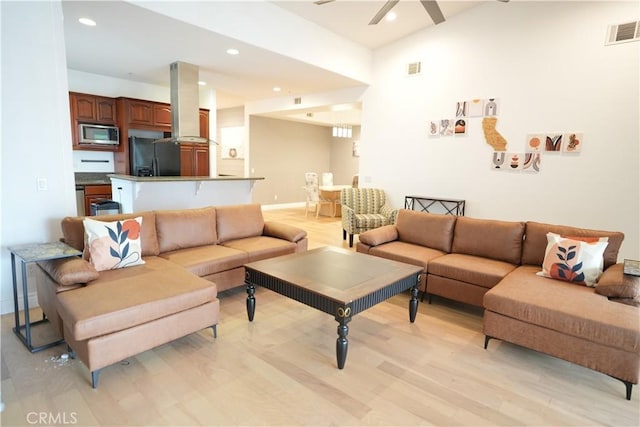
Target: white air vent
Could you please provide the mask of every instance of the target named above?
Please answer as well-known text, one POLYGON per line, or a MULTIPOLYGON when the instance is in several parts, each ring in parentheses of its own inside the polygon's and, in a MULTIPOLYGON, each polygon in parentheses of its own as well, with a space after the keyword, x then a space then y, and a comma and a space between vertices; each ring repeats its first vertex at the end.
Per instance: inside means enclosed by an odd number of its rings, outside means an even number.
POLYGON ((412 62, 407 65, 407 75, 410 76, 417 75, 421 74, 421 62, 412 62))
POLYGON ((634 21, 636 22, 631 22, 609 26, 606 40, 605 45, 609 45, 623 43, 632 41, 636 41, 640 40, 640 21, 634 21))

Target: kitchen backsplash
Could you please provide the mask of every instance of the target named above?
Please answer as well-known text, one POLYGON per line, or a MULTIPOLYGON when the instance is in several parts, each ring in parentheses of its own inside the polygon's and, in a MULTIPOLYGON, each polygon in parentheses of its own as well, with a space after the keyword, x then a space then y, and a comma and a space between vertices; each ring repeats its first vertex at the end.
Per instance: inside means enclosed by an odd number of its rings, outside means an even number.
POLYGON ((73 164, 74 172, 89 172, 112 173, 115 171, 114 152, 92 151, 83 151, 75 150, 73 153, 73 164))

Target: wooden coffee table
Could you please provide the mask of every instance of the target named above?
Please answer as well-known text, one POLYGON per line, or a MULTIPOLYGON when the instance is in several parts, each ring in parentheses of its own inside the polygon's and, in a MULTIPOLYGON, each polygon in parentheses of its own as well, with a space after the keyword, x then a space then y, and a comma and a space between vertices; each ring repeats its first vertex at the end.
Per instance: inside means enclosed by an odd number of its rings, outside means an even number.
POLYGON ((305 252, 272 258, 246 264, 247 310, 249 321, 253 321, 256 303, 255 294, 255 286, 261 286, 334 316, 338 323, 336 347, 337 367, 342 370, 345 364, 348 347, 348 324, 355 315, 389 298, 411 288, 409 307, 409 321, 414 323, 418 305, 417 293, 420 281, 421 267, 372 256, 334 247, 323 247, 305 252))

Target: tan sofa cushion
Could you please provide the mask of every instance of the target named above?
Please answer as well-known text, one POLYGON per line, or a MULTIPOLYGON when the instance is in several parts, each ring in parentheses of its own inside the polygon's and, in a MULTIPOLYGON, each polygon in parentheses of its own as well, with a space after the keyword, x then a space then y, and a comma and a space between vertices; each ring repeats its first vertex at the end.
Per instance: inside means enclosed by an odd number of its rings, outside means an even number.
MULTIPOLYGON (((143 212, 137 213, 109 215, 95 216, 90 218, 95 220, 109 222, 133 218, 140 216, 142 217, 141 236, 142 257, 153 256, 160 254, 158 243, 156 228, 155 212, 143 212)), ((81 251, 84 249, 85 235, 83 220, 86 217, 66 217, 61 221, 61 225, 63 236, 63 241, 75 248, 81 251)), ((84 251, 86 252, 85 258, 88 258, 88 251, 84 251)))
POLYGON ((431 261, 428 266, 428 273, 439 276, 487 288, 491 288, 499 282, 508 274, 516 268, 516 265, 502 261, 470 255, 453 253, 442 256, 431 261))
POLYGON ((398 235, 398 239, 403 242, 412 243, 445 252, 450 252, 453 238, 454 227, 458 216, 450 215, 434 214, 401 209, 398 213, 396 224, 398 235))
POLYGON ((370 246, 375 246, 386 243, 394 241, 398 239, 398 234, 397 229, 395 225, 386 225, 374 229, 365 231, 359 235, 359 247, 362 244, 370 246))
POLYGON ((66 328, 71 332, 76 340, 80 341, 122 330, 193 308, 215 300, 217 293, 215 284, 192 274, 181 268, 174 266, 157 269, 149 269, 146 264, 118 270, 111 270, 107 272, 130 272, 137 270, 134 276, 113 277, 111 281, 105 281, 58 294, 60 315, 66 328))
POLYGON ((200 277, 205 277, 209 275, 228 270, 242 266, 250 260, 247 253, 220 245, 210 245, 198 247, 190 248, 164 253, 159 256, 175 264, 200 277))
POLYGON ((38 262, 41 268, 56 282, 60 285, 64 286, 68 286, 76 284, 85 284, 98 278, 100 273, 87 261, 81 258, 66 258, 38 262))
MULTIPOLYGON (((523 236, 526 225, 522 222, 516 222, 459 217, 455 224, 454 237, 451 252, 460 253, 504 261, 511 264, 520 264, 523 236)), ((546 246, 546 235, 543 250, 543 257, 546 246)))
POLYGON ((282 223, 270 221, 264 223, 263 235, 280 239, 286 240, 292 242, 298 242, 306 237, 307 235, 306 231, 297 227, 282 223))
POLYGON ((263 235, 264 221, 260 204, 248 204, 246 205, 221 206, 216 208, 217 229, 218 237, 220 243, 232 240, 263 235))
POLYGON ((623 274, 623 265, 621 262, 610 267, 603 273, 598 282, 595 289, 598 294, 606 296, 610 298, 624 298, 633 299, 640 302, 640 277, 623 274))
POLYGON ((578 286, 565 282, 537 276, 538 266, 520 266, 511 273, 497 286, 486 293, 483 301, 485 309, 519 320, 604 345, 635 353, 640 353, 640 334, 638 308, 610 301, 606 297, 596 294, 594 288, 578 286))
POLYGON ((388 243, 378 246, 370 247, 369 254, 409 264, 421 266, 426 273, 428 264, 434 259, 445 254, 443 251, 400 241, 393 241, 388 243))
POLYGON ((282 255, 291 254, 296 251, 296 244, 292 242, 276 238, 264 236, 260 236, 256 237, 252 237, 228 241, 222 244, 223 246, 246 252, 248 256, 248 262, 251 262, 282 255))
POLYGON ((160 253, 163 253, 180 249, 216 244, 217 243, 216 222, 216 209, 212 207, 207 208, 174 210, 167 210, 155 211, 156 217, 156 226, 160 253))
POLYGON ((522 252, 522 264, 541 266, 543 262, 547 245, 547 233, 552 232, 567 237, 608 237, 608 244, 604 254, 604 268, 606 269, 617 262, 618 252, 624 238, 624 234, 620 232, 614 232, 586 229, 566 226, 541 223, 530 221, 526 223, 526 229, 522 252))

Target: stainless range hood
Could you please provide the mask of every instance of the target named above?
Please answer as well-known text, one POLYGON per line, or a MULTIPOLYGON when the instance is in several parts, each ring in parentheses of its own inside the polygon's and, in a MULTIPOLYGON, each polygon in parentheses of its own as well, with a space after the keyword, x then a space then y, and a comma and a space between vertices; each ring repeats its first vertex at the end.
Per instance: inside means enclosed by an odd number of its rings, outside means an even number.
POLYGON ((172 130, 170 138, 164 138, 153 141, 159 143, 166 142, 170 142, 178 144, 183 143, 198 143, 205 144, 212 143, 217 144, 215 141, 199 136, 200 131, 199 120, 199 94, 198 81, 199 73, 198 66, 183 62, 178 61, 170 64, 170 78, 171 114, 172 130))

